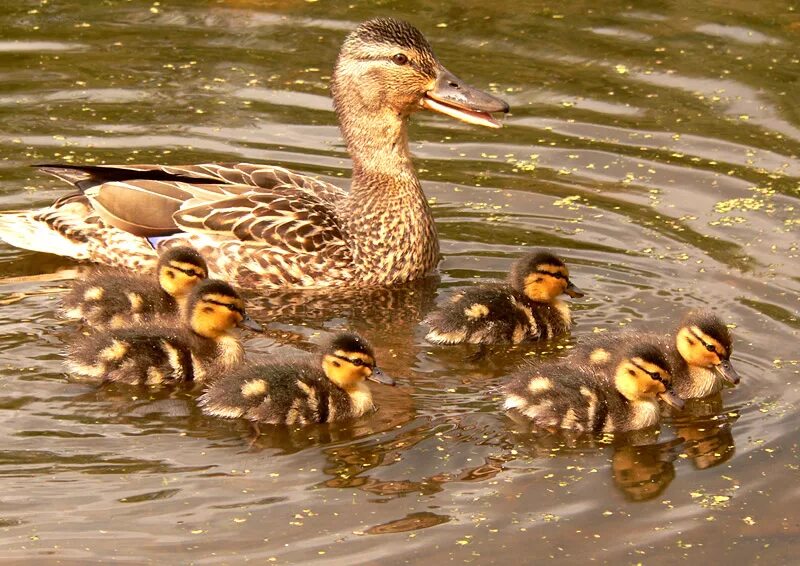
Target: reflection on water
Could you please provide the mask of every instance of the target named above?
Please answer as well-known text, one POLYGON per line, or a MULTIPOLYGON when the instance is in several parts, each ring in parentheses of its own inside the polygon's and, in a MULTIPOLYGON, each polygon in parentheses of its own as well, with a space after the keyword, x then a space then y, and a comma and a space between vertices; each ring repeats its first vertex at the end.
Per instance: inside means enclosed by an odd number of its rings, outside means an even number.
MULTIPOLYGON (((328 332, 351 327, 376 345, 378 360, 401 386, 372 388, 380 410, 351 424, 297 428, 263 427, 257 438, 247 424, 208 419, 195 407, 196 390, 96 389, 64 378, 62 337, 75 330, 54 315, 67 281, 77 275, 75 262, 0 245, 0 479, 10 513, 0 519, 3 557, 21 562, 53 554, 66 563, 104 560, 169 562, 178 548, 187 561, 365 562, 394 561, 500 562, 533 553, 560 564, 585 560, 660 563, 682 558, 792 563, 800 549, 793 517, 799 494, 779 486, 795 485, 800 458, 796 443, 800 281, 797 210, 800 182, 800 122, 795 103, 800 15, 792 1, 704 3, 492 3, 468 0, 457 5, 385 2, 379 12, 408 18, 424 30, 438 55, 455 73, 508 99, 513 111, 502 130, 477 129, 426 113, 413 117, 412 151, 440 233, 443 258, 437 277, 392 290, 326 293, 249 293, 253 312, 270 332, 244 338, 248 351, 277 357, 310 350, 328 332), (735 327, 735 362, 744 380, 714 399, 691 402, 683 413, 667 415, 658 435, 651 431, 617 437, 575 438, 527 430, 501 415, 495 388, 527 357, 555 358, 596 331, 635 324, 654 329, 672 327, 677 313, 696 307, 713 308, 735 327), (477 282, 501 278, 514 259, 532 247, 545 247, 564 257, 586 297, 573 303, 576 323, 570 338, 490 351, 478 359, 470 347, 431 347, 418 323, 437 302, 477 282)), ((227 0, 213 3, 37 2, 24 0, 0 13, 1 210, 47 205, 65 188, 27 167, 34 162, 105 163, 239 161, 271 162, 346 186, 350 169, 326 89, 343 34, 357 22, 376 15, 374 3, 352 2, 333 11, 329 2, 227 0)))

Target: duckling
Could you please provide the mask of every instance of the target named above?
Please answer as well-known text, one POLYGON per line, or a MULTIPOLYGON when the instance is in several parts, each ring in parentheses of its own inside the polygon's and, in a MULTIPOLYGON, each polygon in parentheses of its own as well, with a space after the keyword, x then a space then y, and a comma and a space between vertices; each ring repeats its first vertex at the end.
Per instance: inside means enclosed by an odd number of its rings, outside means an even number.
POLYGON ((739 383, 740 377, 731 364, 732 338, 728 328, 717 315, 707 309, 687 312, 674 334, 664 335, 634 331, 605 334, 592 338, 575 350, 570 359, 586 360, 598 368, 612 366, 619 353, 619 349, 627 344, 643 340, 656 341, 667 354, 673 381, 673 389, 682 399, 703 398, 719 393, 726 382, 735 385, 739 383))
POLYGON ((341 333, 334 336, 322 349, 319 358, 265 362, 247 365, 213 382, 198 400, 204 414, 225 418, 243 418, 256 423, 281 424, 298 424, 336 422, 356 418, 374 409, 371 393, 365 379, 394 386, 394 380, 377 368, 373 348, 360 336, 350 333, 341 333))
POLYGON ((657 425, 660 419, 658 397, 679 409, 684 403, 672 392, 668 361, 661 351, 654 343, 642 342, 629 346, 616 366, 610 383, 590 364, 565 363, 561 361, 527 366, 518 371, 512 382, 503 387, 504 407, 514 417, 521 417, 531 420, 536 426, 552 430, 565 429, 577 432, 625 432, 657 425))
POLYGON ((63 300, 61 312, 66 319, 82 320, 94 328, 118 328, 133 323, 142 323, 177 314, 183 307, 193 287, 200 281, 208 277, 208 269, 205 261, 199 253, 191 247, 181 246, 167 249, 159 258, 155 278, 148 275, 143 275, 119 268, 98 268, 87 276, 74 282, 71 290, 63 300))
POLYGON ((451 344, 468 343, 484 345, 501 342, 517 344, 524 340, 534 340, 547 339, 568 332, 572 322, 569 306, 556 298, 563 293, 576 298, 585 295, 569 280, 569 270, 560 258, 549 252, 538 251, 527 254, 515 262, 508 277, 508 285, 488 284, 479 286, 454 295, 450 302, 428 316, 425 322, 431 329, 425 337, 429 342, 437 344, 451 344))
POLYGON ((208 279, 197 284, 188 299, 183 328, 165 324, 142 325, 91 333, 76 340, 69 348, 67 366, 71 372, 82 377, 110 382, 156 386, 181 382, 204 382, 209 375, 229 371, 242 363, 244 353, 239 339, 230 332, 236 325, 258 331, 262 328, 246 314, 243 300, 233 288, 223 281, 208 279))

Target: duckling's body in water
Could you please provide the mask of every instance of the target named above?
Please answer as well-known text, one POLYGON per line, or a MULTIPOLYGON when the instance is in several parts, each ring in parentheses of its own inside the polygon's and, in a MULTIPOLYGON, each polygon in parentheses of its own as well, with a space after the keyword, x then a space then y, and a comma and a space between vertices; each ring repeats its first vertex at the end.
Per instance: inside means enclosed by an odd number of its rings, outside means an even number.
POLYGON ((67 319, 84 321, 95 329, 106 328, 119 328, 127 325, 144 323, 175 316, 184 305, 193 287, 200 281, 209 277, 206 263, 197 251, 188 247, 182 246, 168 249, 160 256, 155 275, 135 273, 123 268, 100 267, 73 283, 70 291, 62 301, 61 313, 67 319))
POLYGON ((411 114, 426 108, 472 124, 501 127, 490 113, 509 112, 507 103, 464 83, 441 65, 421 32, 406 22, 379 17, 363 23, 344 40, 331 81, 333 103, 354 168, 350 192, 329 183, 275 166, 243 163, 235 164, 96 166, 66 164, 42 166, 43 170, 77 187, 83 194, 66 196, 44 210, 0 214, 0 237, 19 247, 131 268, 152 264, 157 256, 145 237, 168 237, 160 246, 191 245, 205 256, 213 273, 244 287, 317 287, 394 285, 421 278, 434 270, 440 258, 438 239, 431 211, 414 168, 406 131, 411 114))
POLYGON ((373 410, 372 395, 364 380, 371 380, 391 385, 395 383, 377 368, 373 348, 362 338, 354 334, 342 333, 335 336, 322 348, 320 357, 249 364, 228 375, 215 379, 198 401, 205 414, 225 418, 241 418, 257 423, 296 425, 344 421, 359 417, 373 410))
POLYGON ((503 408, 514 417, 529 420, 535 426, 553 431, 561 429, 582 433, 625 432, 657 425, 660 420, 659 397, 677 407, 682 407, 682 403, 671 390, 668 361, 656 345, 645 343, 639 343, 628 347, 616 366, 610 383, 589 364, 566 363, 562 360, 552 363, 537 363, 524 365, 503 389, 504 399, 503 408))
POLYGON ((580 343, 567 359, 582 363, 589 363, 598 371, 607 370, 617 362, 626 347, 637 342, 648 341, 656 344, 666 353, 673 379, 673 388, 676 394, 683 399, 702 398, 717 394, 723 389, 725 381, 735 386, 740 378, 730 362, 732 350, 732 338, 728 329, 718 316, 707 310, 689 311, 683 318, 678 328, 668 335, 632 330, 616 333, 605 333, 588 338, 580 343))
POLYGON ((570 282, 568 269, 561 259, 549 252, 534 252, 524 256, 514 263, 506 285, 492 284, 478 286, 457 294, 449 302, 428 316, 425 323, 431 328, 425 339, 436 344, 452 344, 465 343, 478 344, 511 343, 516 344, 525 340, 548 339, 568 332, 572 322, 569 306, 557 298, 562 293, 576 298, 584 295, 570 282))
POLYGON ((80 336, 69 346, 67 363, 70 372, 83 378, 105 382, 119 382, 137 385, 159 386, 184 382, 205 382, 209 374, 216 375, 229 371, 242 364, 244 353, 240 340, 230 332, 236 326, 244 326, 256 330, 261 328, 245 314, 243 301, 236 291, 225 282, 207 279, 198 284, 189 297, 182 326, 157 324, 133 326, 80 336))

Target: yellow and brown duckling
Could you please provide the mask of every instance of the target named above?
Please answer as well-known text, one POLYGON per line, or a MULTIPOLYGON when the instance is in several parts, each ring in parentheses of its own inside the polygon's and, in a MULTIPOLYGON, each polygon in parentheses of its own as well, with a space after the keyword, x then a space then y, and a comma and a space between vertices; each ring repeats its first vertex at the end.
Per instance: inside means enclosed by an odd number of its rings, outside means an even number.
POLYGON ((322 349, 319 357, 249 364, 238 369, 234 373, 215 379, 200 398, 199 403, 204 413, 221 418, 241 418, 257 423, 299 425, 311 423, 337 422, 357 418, 374 409, 371 393, 365 379, 394 386, 394 381, 377 367, 373 348, 359 335, 348 333, 341 333, 334 336, 322 349))
POLYGON ((503 388, 504 400, 503 408, 514 417, 530 420, 535 426, 553 431, 563 429, 582 433, 625 432, 657 425, 660 420, 659 398, 680 409, 684 403, 672 392, 668 361, 656 344, 641 342, 628 347, 615 368, 610 382, 591 364, 565 363, 563 359, 553 363, 530 364, 520 369, 511 382, 503 388))
POLYGON ((437 344, 454 344, 465 343, 478 344, 511 343, 516 344, 526 340, 548 339, 568 332, 572 322, 569 306, 557 298, 564 293, 572 297, 582 297, 583 293, 570 281, 568 268, 560 258, 549 252, 539 251, 527 254, 515 262, 509 275, 507 284, 488 284, 469 289, 453 296, 450 302, 428 316, 425 322, 431 328, 426 337, 429 342, 437 344))
POLYGON ((569 359, 585 359, 598 368, 613 366, 621 348, 628 344, 643 340, 656 341, 667 354, 673 381, 673 389, 682 399, 701 398, 719 393, 726 382, 736 386, 740 379, 730 360, 732 352, 732 338, 728 328, 717 315, 707 310, 689 311, 683 318, 677 330, 669 335, 659 335, 645 332, 631 331, 604 334, 591 338, 576 349, 569 359))
POLYGON ((69 348, 67 362, 70 372, 82 377, 101 381, 156 386, 185 382, 204 382, 210 374, 217 375, 233 369, 243 362, 244 352, 238 337, 231 332, 237 325, 259 331, 261 327, 246 314, 243 300, 231 286, 221 281, 208 279, 199 283, 191 293, 184 314, 184 325, 166 324, 141 325, 90 333, 77 339, 69 348))
POLYGON ((97 268, 85 277, 75 281, 70 291, 63 300, 61 312, 66 319, 82 320, 94 328, 118 328, 131 324, 143 323, 176 315, 185 305, 191 291, 198 282, 208 277, 208 268, 202 256, 191 247, 179 246, 162 252, 157 265, 156 276, 139 274, 122 268, 97 268))

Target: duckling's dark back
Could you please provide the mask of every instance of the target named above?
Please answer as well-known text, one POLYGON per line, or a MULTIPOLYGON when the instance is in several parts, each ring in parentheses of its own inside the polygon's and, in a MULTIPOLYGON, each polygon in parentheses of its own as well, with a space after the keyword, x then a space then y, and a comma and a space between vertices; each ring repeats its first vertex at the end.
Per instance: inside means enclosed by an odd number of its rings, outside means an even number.
POLYGON ((214 380, 201 397, 198 402, 205 414, 225 418, 244 418, 251 421, 272 424, 296 424, 321 423, 347 419, 353 416, 352 404, 348 395, 326 378, 316 360, 303 359, 274 363, 263 363, 249 364, 230 374, 214 380))

